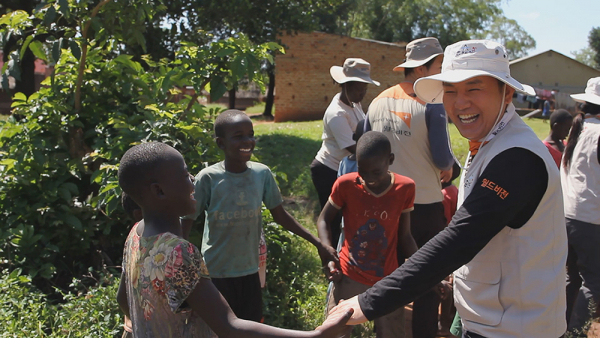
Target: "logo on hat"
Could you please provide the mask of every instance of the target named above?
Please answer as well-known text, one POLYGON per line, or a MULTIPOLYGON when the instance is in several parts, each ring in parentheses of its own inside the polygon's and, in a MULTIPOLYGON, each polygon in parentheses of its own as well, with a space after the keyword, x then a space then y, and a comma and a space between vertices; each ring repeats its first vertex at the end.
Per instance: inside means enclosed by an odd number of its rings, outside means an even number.
POLYGON ((467 54, 472 54, 476 52, 477 48, 474 46, 470 48, 465 44, 464 46, 457 51, 455 56, 457 56, 467 54))

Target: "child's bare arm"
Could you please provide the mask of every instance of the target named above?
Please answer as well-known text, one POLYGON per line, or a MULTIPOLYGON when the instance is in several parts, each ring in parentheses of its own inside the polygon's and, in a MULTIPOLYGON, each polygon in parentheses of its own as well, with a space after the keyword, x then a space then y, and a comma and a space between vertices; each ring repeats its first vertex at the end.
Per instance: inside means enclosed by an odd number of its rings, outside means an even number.
MULTIPOLYGON (((322 211, 317 221, 317 226, 318 234, 320 239, 323 244, 331 246, 331 233, 328 225, 331 223, 336 216, 339 210, 334 207, 330 202, 327 202, 322 211)), ((339 259, 338 262, 323 262, 324 267, 324 271, 328 280, 337 282, 341 279, 341 275, 339 263, 339 259)))
POLYGON ((317 229, 319 238, 324 245, 332 246, 331 233, 328 225, 333 221, 339 211, 328 201, 324 207, 317 221, 317 229))
POLYGON ((399 223, 398 236, 399 246, 401 249, 403 256, 407 258, 413 255, 418 249, 411 232, 410 223, 410 212, 403 212, 400 217, 399 223))
POLYGON ((337 253, 330 243, 332 241, 328 241, 329 244, 324 243, 316 237, 300 224, 284 209, 282 205, 280 205, 270 210, 275 221, 286 229, 305 239, 314 245, 317 249, 324 266, 330 261, 338 262, 337 253))
POLYGON ((237 318, 226 301, 209 279, 201 278, 192 292, 187 299, 192 308, 210 327, 220 338, 237 337, 245 337, 249 338, 258 337, 289 337, 293 338, 298 337, 338 337, 344 334, 350 327, 345 325, 348 320, 351 316, 353 312, 345 312, 339 316, 328 320, 321 326, 314 331, 306 332, 282 329, 258 323, 237 318))
POLYGON ((125 275, 123 271, 122 273, 117 293, 117 301, 122 312, 128 317, 130 317, 129 309, 128 304, 126 290, 125 279, 125 275))

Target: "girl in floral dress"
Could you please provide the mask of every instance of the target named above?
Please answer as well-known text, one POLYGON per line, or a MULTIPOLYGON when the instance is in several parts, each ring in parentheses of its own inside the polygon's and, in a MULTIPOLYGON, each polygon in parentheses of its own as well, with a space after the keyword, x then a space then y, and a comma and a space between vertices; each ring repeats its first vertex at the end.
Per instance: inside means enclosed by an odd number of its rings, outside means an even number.
POLYGON ((211 281, 202 256, 197 247, 182 238, 180 217, 194 212, 196 204, 193 195, 194 186, 182 156, 177 150, 163 143, 145 143, 133 147, 127 151, 121 160, 119 171, 119 185, 141 207, 144 219, 134 226, 126 241, 123 260, 123 272, 117 298, 122 311, 131 318, 134 337, 178 337, 257 337, 338 337, 347 331, 346 323, 353 312, 348 312, 338 316, 328 317, 325 323, 314 331, 306 332, 281 329, 237 318, 211 281))

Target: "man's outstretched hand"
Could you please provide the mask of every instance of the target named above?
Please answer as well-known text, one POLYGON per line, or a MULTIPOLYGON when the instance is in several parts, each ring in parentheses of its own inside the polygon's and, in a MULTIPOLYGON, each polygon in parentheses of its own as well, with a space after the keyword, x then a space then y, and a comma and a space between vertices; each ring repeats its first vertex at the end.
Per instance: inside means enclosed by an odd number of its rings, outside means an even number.
POLYGON ((331 316, 339 316, 340 314, 344 314, 351 310, 352 310, 352 317, 348 320, 347 325, 355 325, 363 323, 369 321, 364 315, 360 307, 358 300, 358 296, 355 296, 347 300, 341 300, 338 305, 331 309, 328 315, 331 316))

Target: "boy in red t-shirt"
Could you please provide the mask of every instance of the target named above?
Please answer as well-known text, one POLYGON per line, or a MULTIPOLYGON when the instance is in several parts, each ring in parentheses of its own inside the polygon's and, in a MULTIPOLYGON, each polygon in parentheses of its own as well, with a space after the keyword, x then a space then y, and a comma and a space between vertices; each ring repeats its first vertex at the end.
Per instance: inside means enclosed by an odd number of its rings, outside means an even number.
MULTIPOLYGON (((331 237, 328 224, 332 221, 340 209, 343 213, 344 221, 344 240, 339 257, 341 272, 331 261, 326 269, 327 278, 335 283, 328 299, 328 311, 336 305, 340 299, 348 299, 363 292, 396 269, 399 265, 397 257, 397 248, 401 249, 404 256, 409 257, 418 250, 410 231, 410 212, 413 208, 415 193, 415 184, 412 179, 387 171, 394 160, 389 140, 383 133, 371 131, 364 134, 358 141, 356 151, 358 173, 349 173, 338 178, 334 185, 329 199, 319 217, 317 224, 320 240, 331 245, 331 237)), ((376 320, 377 337, 404 337, 404 316, 403 307, 376 320)))

